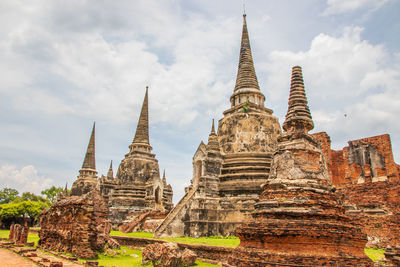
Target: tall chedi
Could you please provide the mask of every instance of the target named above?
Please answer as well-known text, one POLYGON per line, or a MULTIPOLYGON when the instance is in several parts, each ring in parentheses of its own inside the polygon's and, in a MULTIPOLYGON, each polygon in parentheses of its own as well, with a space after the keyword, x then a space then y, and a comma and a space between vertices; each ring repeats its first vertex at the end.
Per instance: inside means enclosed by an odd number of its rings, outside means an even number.
POLYGON ((278 120, 270 109, 264 107, 265 97, 259 87, 253 61, 246 21, 246 15, 243 15, 243 25, 236 85, 230 98, 231 107, 223 113, 224 117, 219 122, 217 133, 212 129, 207 146, 201 142, 193 158, 193 175, 190 186, 185 190, 186 194, 156 231, 155 236, 187 236, 234 235, 236 228, 249 218, 250 212, 254 210, 254 205, 262 191, 261 186, 267 179, 273 154, 277 145, 277 139, 281 132, 278 120))
POLYGON ((87 193, 93 189, 97 187, 97 175, 95 157, 95 124, 94 122, 89 142, 84 160, 82 167, 79 172, 78 178, 73 184, 71 188, 71 195, 80 196, 87 193))
POLYGON ((367 240, 358 225, 345 215, 344 209, 334 193, 335 189, 329 179, 325 161, 322 155, 319 142, 308 133, 314 126, 306 98, 301 68, 297 66, 293 67, 288 110, 285 121, 283 125, 284 133, 279 139, 278 148, 274 155, 272 165, 268 179, 263 187, 263 191, 252 215, 252 219, 239 228, 237 232, 241 242, 229 259, 230 266, 372 266, 372 262, 366 257, 363 250, 367 240))
POLYGON ((222 210, 226 210, 226 216, 232 218, 231 222, 239 226, 254 208, 254 204, 262 191, 260 186, 265 182, 269 172, 272 155, 276 148, 278 137, 281 133, 278 118, 272 115, 272 110, 264 107, 265 97, 260 90, 255 71, 247 28, 246 16, 244 13, 242 36, 238 69, 234 92, 230 98, 231 108, 223 112, 224 116, 219 122, 218 131, 218 137, 221 147, 221 151, 224 156, 224 160, 221 171, 219 189, 222 210))
POLYGON ((172 188, 162 181, 160 177, 158 161, 151 152, 152 148, 149 141, 149 125, 148 102, 148 87, 146 87, 146 91, 134 139, 129 147, 129 151, 121 162, 116 175, 114 189, 109 197, 110 215, 110 219, 114 228, 122 224, 129 215, 132 219, 140 213, 153 210, 157 210, 164 211, 172 208, 172 188))

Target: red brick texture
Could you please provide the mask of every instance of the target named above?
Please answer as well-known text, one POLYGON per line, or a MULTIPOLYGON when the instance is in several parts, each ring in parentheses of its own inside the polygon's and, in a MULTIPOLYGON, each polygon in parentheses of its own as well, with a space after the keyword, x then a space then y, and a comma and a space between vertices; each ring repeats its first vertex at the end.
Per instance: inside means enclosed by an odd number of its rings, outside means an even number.
POLYGON ((338 188, 337 192, 346 208, 347 214, 360 222, 363 228, 363 232, 367 234, 368 238, 367 246, 373 246, 384 247, 388 245, 395 246, 400 244, 400 184, 399 165, 394 162, 390 138, 388 134, 361 139, 348 142, 348 146, 336 151, 331 149, 331 144, 330 137, 324 132, 313 134, 313 136, 320 140, 322 152, 325 158, 330 180, 338 188))

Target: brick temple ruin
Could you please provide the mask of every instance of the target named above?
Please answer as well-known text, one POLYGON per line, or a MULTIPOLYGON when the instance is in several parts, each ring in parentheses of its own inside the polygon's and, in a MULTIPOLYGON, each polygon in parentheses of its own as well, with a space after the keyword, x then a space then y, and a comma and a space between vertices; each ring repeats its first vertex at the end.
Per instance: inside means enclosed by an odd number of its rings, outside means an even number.
MULTIPOLYGON (((245 17, 244 17, 238 71, 234 91, 230 99, 231 108, 224 112, 224 117, 218 122, 218 132, 214 128, 214 122, 207 144, 201 142, 193 157, 193 175, 190 186, 185 189, 185 195, 156 230, 154 236, 186 236, 235 235, 235 229, 245 221, 249 221, 262 190, 261 186, 268 178, 273 154, 278 147, 278 139, 282 135, 279 122, 270 109, 264 107, 265 98, 259 88, 253 62, 245 17)), ((336 189, 337 200, 345 209, 345 217, 360 222, 363 233, 367 234, 368 240, 367 246, 377 246, 382 247, 400 245, 400 213, 398 204, 400 200, 400 166, 394 162, 390 139, 388 134, 379 136, 350 141, 349 146, 337 151, 331 149, 329 136, 324 132, 311 134, 312 139, 320 143, 320 149, 325 161, 327 174, 331 183, 336 189)))
POLYGON ((71 191, 71 196, 80 196, 89 192, 94 189, 98 189, 107 204, 109 208, 108 218, 110 219, 112 227, 116 229, 124 223, 134 222, 136 218, 141 218, 142 222, 138 225, 149 226, 145 230, 153 231, 164 218, 173 205, 172 202, 173 191, 171 185, 166 182, 165 171, 162 180, 160 176, 159 166, 155 154, 151 154, 152 148, 149 141, 148 91, 147 87, 134 139, 129 147, 129 151, 121 162, 115 178, 113 176, 112 161, 107 176, 102 176, 98 178, 96 169, 95 158, 95 125, 93 128, 85 158, 77 179, 73 184, 71 191), (142 221, 146 219, 153 220, 151 224, 142 221))
POLYGON ((106 176, 97 177, 95 158, 95 124, 93 127, 84 161, 78 177, 71 189, 71 195, 60 194, 56 203, 42 215, 39 246, 47 249, 67 251, 86 257, 93 257, 107 242, 116 246, 108 236, 111 226, 124 232, 137 231, 154 231, 156 237, 169 236, 219 236, 238 235, 241 241, 228 260, 228 266, 371 266, 372 262, 366 257, 363 250, 365 246, 392 247, 386 251, 392 262, 398 263, 400 247, 400 166, 394 162, 389 134, 350 141, 342 150, 332 150, 330 137, 324 132, 309 134, 314 127, 305 92, 301 67, 293 67, 287 115, 281 129, 279 122, 271 110, 264 106, 265 98, 259 87, 252 57, 245 15, 244 14, 239 61, 235 87, 230 98, 231 107, 223 113, 223 118, 218 121, 217 132, 213 119, 207 143, 201 141, 193 157, 193 176, 183 198, 173 207, 171 186, 167 183, 165 174, 160 178, 159 165, 149 141, 148 89, 147 87, 134 138, 114 177, 112 162, 106 176))
POLYGON ((88 259, 97 257, 97 253, 103 250, 107 246, 113 248, 119 248, 119 243, 109 236, 111 227, 108 217, 108 207, 100 193, 96 188, 86 193, 79 196, 62 193, 58 195, 58 201, 51 206, 48 210, 44 210, 41 214, 40 221, 41 228, 39 231, 39 238, 38 246, 45 250, 59 251, 71 253, 77 257, 88 259))
POLYGON ((347 142, 349 145, 341 150, 332 150, 330 138, 325 132, 312 134, 321 142, 322 152, 327 162, 330 180, 337 188, 338 193, 342 200, 345 206, 347 214, 361 223, 363 230, 368 236, 368 242, 367 246, 374 247, 374 246, 385 247, 388 245, 395 246, 400 245, 400 209, 399 205, 400 199, 400 166, 394 162, 390 138, 388 134, 355 140, 347 142))
POLYGON ((215 132, 213 123, 207 144, 201 142, 193 158, 193 176, 190 186, 185 189, 185 195, 168 215, 161 225, 155 230, 155 236, 191 236, 195 237, 215 235, 235 235, 235 230, 243 221, 247 220, 262 191, 261 186, 268 177, 272 157, 277 145, 277 140, 281 133, 278 118, 272 115, 272 110, 264 107, 265 97, 260 90, 255 71, 251 51, 245 16, 244 14, 239 62, 236 83, 233 94, 230 98, 231 108, 223 112, 224 116, 218 123, 218 133, 215 132))
POLYGON ((264 191, 261 195, 250 220, 236 230, 241 242, 229 259, 230 266, 372 266, 372 261, 365 255, 364 250, 367 239, 360 226, 347 215, 335 192, 335 188, 331 183, 319 140, 308 133, 314 126, 308 106, 300 66, 293 67, 288 111, 283 126, 284 133, 278 138, 278 148, 274 155, 269 177, 263 187, 264 191))

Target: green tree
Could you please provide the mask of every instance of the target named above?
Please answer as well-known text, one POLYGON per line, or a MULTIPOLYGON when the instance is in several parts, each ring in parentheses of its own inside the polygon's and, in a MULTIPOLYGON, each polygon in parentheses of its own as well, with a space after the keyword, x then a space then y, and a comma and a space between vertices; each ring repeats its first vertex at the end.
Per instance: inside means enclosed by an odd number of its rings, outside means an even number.
POLYGON ((0 220, 4 221, 6 220, 17 221, 25 216, 31 218, 33 223, 38 221, 41 212, 45 209, 49 207, 48 202, 34 201, 29 200, 27 201, 15 202, 0 204, 0 220))
POLYGON ((21 197, 20 197, 22 201, 31 201, 42 202, 46 202, 49 201, 45 198, 41 196, 36 195, 30 192, 24 192, 21 197))
POLYGON ((46 196, 46 198, 51 202, 49 203, 53 203, 57 200, 56 199, 57 194, 62 192, 65 190, 61 187, 57 187, 53 186, 51 188, 47 189, 46 189, 42 191, 41 192, 42 195, 46 196))
POLYGON ((17 198, 19 193, 16 189, 9 188, 5 188, 1 190, 0 191, 0 204, 9 203, 13 201, 17 198))

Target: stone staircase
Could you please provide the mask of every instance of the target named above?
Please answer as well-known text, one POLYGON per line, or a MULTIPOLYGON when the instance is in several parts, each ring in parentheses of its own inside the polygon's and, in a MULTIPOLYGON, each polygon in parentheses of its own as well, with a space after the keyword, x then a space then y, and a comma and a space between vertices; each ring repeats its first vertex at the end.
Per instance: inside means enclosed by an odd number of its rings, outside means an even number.
POLYGON ((164 220, 155 231, 154 233, 154 237, 160 237, 164 233, 168 226, 181 211, 183 207, 187 204, 194 195, 196 192, 198 188, 198 184, 196 183, 184 196, 178 203, 168 214, 164 220))
POLYGON ((133 232, 135 228, 147 218, 147 217, 151 212, 152 211, 147 211, 143 213, 138 215, 133 221, 134 222, 126 223, 124 224, 119 227, 119 230, 124 233, 128 233, 133 232))

